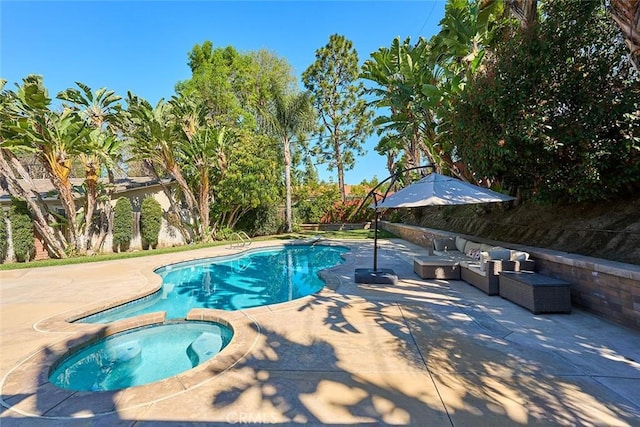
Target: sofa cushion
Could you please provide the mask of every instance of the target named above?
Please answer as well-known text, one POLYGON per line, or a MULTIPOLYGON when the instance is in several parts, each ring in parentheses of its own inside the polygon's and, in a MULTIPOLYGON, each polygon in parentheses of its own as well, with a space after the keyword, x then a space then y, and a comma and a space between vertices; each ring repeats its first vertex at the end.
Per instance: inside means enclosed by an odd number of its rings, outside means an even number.
POLYGON ((455 250, 456 248, 454 239, 449 237, 450 238, 440 238, 434 239, 433 244, 434 242, 434 250, 438 251, 442 251, 455 250))
POLYGON ((496 246, 498 247, 494 247, 488 252, 489 254, 490 259, 497 260, 506 260, 504 261, 510 260, 511 254, 511 250, 502 247, 496 246))
POLYGON ((487 273, 486 270, 481 269, 481 266, 477 263, 469 262, 465 262, 467 263, 461 263, 460 265, 467 269, 472 271, 481 276, 486 277, 487 273))
POLYGON ((467 242, 467 240, 459 236, 456 236, 455 239, 455 245, 458 251, 462 252, 463 254, 465 251, 465 246, 467 242))
POLYGON ((482 245, 481 243, 481 248, 480 248, 482 252, 489 252, 494 246, 492 245, 483 243, 482 245))

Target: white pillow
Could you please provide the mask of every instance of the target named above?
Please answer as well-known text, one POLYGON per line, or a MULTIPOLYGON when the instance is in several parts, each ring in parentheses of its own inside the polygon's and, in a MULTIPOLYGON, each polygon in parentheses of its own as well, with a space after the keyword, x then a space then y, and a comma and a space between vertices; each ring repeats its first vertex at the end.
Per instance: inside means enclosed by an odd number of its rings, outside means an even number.
POLYGON ((465 252, 465 246, 467 242, 467 240, 461 237, 457 236, 455 238, 455 245, 457 250, 463 253, 465 252))
POLYGON ((480 253, 480 270, 482 271, 486 271, 486 265, 488 260, 490 259, 489 254, 488 252, 483 251, 481 252, 480 253))
POLYGON ((530 255, 526 252, 518 251, 511 251, 510 260, 513 261, 524 261, 528 260, 529 256, 530 255))
POLYGON ((470 249, 466 254, 466 255, 475 260, 479 260, 480 258, 480 250, 478 249, 470 249))

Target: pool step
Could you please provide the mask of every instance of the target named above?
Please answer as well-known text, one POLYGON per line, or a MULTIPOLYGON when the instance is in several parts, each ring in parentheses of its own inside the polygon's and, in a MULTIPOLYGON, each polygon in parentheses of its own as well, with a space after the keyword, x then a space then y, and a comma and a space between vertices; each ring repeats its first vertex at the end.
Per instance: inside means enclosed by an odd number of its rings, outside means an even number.
POLYGON ((219 334, 203 332, 191 343, 187 349, 187 354, 191 362, 193 367, 198 366, 200 362, 206 360, 221 351, 223 344, 222 336, 219 334))
POLYGON ((134 371, 142 362, 142 349, 139 342, 135 340, 107 348, 103 351, 96 353, 96 357, 102 358, 98 363, 100 371, 96 376, 94 383, 91 389, 96 391, 105 389, 105 385, 115 378, 117 379, 121 373, 129 373, 134 371))

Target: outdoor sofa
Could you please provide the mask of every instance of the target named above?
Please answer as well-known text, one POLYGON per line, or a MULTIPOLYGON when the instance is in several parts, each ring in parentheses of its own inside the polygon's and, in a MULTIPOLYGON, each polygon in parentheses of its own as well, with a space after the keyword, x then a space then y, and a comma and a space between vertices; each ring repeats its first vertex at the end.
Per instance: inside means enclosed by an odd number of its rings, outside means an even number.
POLYGON ((500 294, 499 283, 499 276, 502 271, 533 271, 536 263, 530 259, 527 252, 513 250, 498 246, 471 241, 459 236, 454 237, 437 238, 432 240, 432 251, 433 255, 444 258, 454 260, 459 264, 460 278, 466 282, 480 289, 489 295, 496 295, 500 294))

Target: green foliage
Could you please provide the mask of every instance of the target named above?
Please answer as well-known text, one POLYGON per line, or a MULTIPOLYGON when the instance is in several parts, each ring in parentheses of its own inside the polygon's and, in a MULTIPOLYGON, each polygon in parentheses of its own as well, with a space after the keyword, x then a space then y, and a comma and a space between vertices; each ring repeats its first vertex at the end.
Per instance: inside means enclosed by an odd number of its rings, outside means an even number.
POLYGON ((4 210, 0 207, 0 263, 4 262, 7 254, 8 244, 8 235, 7 226, 5 218, 5 214, 4 210))
POLYGON ((146 197, 143 201, 141 205, 140 229, 143 246, 155 249, 157 246, 159 233, 161 229, 162 217, 162 209, 160 204, 154 197, 146 197))
POLYGON ((358 55, 351 42, 341 35, 333 34, 330 38, 328 44, 316 51, 316 61, 303 73, 302 78, 305 86, 313 95, 313 102, 323 125, 320 134, 326 134, 327 138, 321 138, 314 149, 315 154, 319 157, 320 163, 327 163, 329 170, 338 169, 338 182, 343 200, 345 199, 344 182, 344 171, 352 168, 355 163, 355 155, 364 153, 362 146, 365 140, 373 132, 372 121, 373 113, 363 97, 365 93, 364 85, 359 80, 360 69, 358 63, 358 55))
POLYGON ((234 149, 230 152, 227 171, 224 176, 213 186, 216 197, 211 207, 213 221, 220 227, 235 228, 235 224, 245 213, 262 205, 278 205, 282 199, 282 165, 280 158, 279 146, 267 137, 245 132, 238 136, 239 140, 234 149))
POLYGON ((25 202, 13 199, 9 212, 9 216, 11 227, 13 248, 16 259, 19 262, 31 261, 35 255, 35 247, 33 223, 25 202))
POLYGON ((130 200, 125 197, 120 197, 117 201, 114 210, 113 239, 113 252, 128 251, 132 237, 133 229, 133 219, 132 206, 130 200))
POLYGON ((339 202, 340 198, 339 191, 335 185, 326 186, 306 186, 300 189, 297 195, 298 202, 296 204, 296 222, 305 223, 320 223, 324 215, 330 211, 335 203, 339 202))
POLYGON ((544 20, 529 31, 517 34, 496 51, 494 60, 485 73, 477 75, 453 102, 454 108, 445 119, 450 125, 450 136, 463 159, 477 175, 500 181, 505 188, 517 189, 543 200, 583 201, 604 199, 625 191, 629 184, 640 182, 640 113, 640 83, 626 64, 626 49, 619 37, 619 30, 600 2, 576 2, 569 0, 558 0, 544 3, 544 20))
POLYGON ((337 202, 332 205, 329 210, 325 212, 320 222, 323 223, 353 223, 369 221, 373 220, 374 216, 374 210, 365 206, 358 210, 363 199, 352 199, 345 202, 337 202))
POLYGON ((261 205, 251 210, 241 218, 237 225, 237 228, 244 231, 251 236, 265 236, 277 234, 283 229, 284 224, 281 213, 276 205, 261 205))

